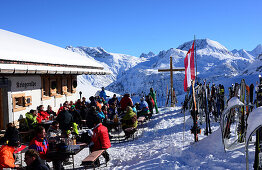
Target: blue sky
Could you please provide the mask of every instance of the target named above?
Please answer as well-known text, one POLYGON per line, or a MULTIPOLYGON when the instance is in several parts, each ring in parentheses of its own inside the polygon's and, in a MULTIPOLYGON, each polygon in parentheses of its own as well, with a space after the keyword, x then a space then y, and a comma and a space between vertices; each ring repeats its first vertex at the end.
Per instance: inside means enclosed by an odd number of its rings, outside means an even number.
POLYGON ((219 42, 230 50, 243 48, 247 50, 253 50, 258 44, 262 44, 262 14, 261 10, 262 4, 261 0, 179 0, 0 0, 0 28, 56 45, 64 48, 69 45, 94 47, 99 46, 110 52, 128 54, 136 56, 140 56, 142 52, 147 53, 150 51, 157 53, 162 50, 166 50, 177 47, 183 43, 192 40, 195 34, 197 39, 208 38, 219 42))

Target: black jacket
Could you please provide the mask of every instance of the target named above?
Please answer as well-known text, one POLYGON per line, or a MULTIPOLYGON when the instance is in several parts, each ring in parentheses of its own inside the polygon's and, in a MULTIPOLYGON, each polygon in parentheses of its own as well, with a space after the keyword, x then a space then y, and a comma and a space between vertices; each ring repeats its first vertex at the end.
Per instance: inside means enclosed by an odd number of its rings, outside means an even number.
POLYGON ((68 110, 65 110, 61 111, 58 115, 56 119, 59 123, 61 131, 62 130, 70 130, 70 126, 71 127, 73 122, 73 118, 71 114, 68 110))
POLYGON ((37 158, 32 164, 26 167, 26 170, 49 170, 50 168, 39 158, 37 158))

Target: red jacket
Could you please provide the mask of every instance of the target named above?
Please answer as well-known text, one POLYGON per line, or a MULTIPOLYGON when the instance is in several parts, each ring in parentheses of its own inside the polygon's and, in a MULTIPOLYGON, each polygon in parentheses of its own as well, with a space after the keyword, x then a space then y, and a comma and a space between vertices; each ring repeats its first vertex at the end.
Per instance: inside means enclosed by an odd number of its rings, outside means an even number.
POLYGON ((45 159, 45 156, 47 152, 48 148, 49 145, 47 140, 44 138, 45 139, 41 139, 37 137, 36 137, 32 139, 29 145, 29 149, 36 149, 34 150, 38 151, 40 158, 45 159))
POLYGON ((111 147, 110 139, 109 138, 108 129, 100 123, 93 131, 92 141, 94 144, 94 146, 92 148, 92 152, 98 150, 103 149, 107 149, 111 147))
POLYGON ((42 120, 48 119, 49 116, 47 112, 43 111, 40 111, 38 114, 37 119, 38 123, 41 123, 42 120))
POLYGON ((15 160, 13 154, 14 150, 15 151, 14 147, 6 145, 3 145, 0 149, 0 169, 7 168, 14 168, 15 166, 15 160))
POLYGON ((127 96, 125 96, 121 99, 120 104, 122 112, 123 111, 125 111, 127 106, 133 106, 133 103, 131 98, 127 96))

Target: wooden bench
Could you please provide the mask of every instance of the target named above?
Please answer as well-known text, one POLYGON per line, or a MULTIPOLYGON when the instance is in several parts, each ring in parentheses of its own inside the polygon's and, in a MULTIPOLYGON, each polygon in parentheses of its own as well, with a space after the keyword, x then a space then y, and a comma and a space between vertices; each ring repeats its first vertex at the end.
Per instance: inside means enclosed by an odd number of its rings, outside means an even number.
POLYGON ((146 120, 147 119, 143 116, 142 116, 137 119, 138 123, 143 124, 146 120))
POLYGON ((134 135, 137 130, 136 128, 132 127, 124 129, 124 131, 126 135, 126 139, 129 139, 127 138, 132 137, 132 139, 134 139, 134 135))
MULTIPOLYGON (((91 153, 83 160, 81 165, 83 165, 85 167, 92 166, 95 170, 95 167, 98 165, 95 165, 95 161, 106 151, 104 149, 102 150, 95 151, 91 153)), ((106 165, 107 167, 107 162, 106 165)), ((99 164, 98 166, 100 166, 99 164)))

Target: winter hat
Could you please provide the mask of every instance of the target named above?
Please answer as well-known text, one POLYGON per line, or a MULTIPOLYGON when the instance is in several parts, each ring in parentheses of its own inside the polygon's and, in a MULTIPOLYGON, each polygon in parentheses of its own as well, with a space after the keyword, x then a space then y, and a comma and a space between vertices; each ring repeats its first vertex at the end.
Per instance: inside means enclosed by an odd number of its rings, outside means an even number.
POLYGON ((9 127, 6 131, 6 132, 5 136, 7 140, 7 144, 10 146, 19 146, 20 144, 20 138, 19 131, 15 128, 17 127, 9 127))

